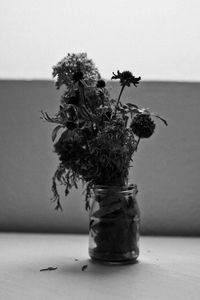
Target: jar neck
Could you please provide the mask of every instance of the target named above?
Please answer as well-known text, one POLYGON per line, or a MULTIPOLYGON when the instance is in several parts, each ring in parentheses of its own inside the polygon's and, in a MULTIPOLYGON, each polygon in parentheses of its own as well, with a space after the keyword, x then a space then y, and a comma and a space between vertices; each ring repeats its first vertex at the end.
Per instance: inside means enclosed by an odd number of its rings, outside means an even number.
POLYGON ((108 176, 100 176, 99 178, 95 178, 95 182, 94 180, 95 185, 112 186, 127 186, 128 184, 128 177, 124 177, 123 175, 123 177, 117 176, 113 178, 108 176))
POLYGON ((136 195, 138 191, 137 186, 136 184, 128 184, 130 185, 122 186, 117 186, 99 185, 95 185, 94 188, 94 194, 97 195, 117 195, 115 194, 122 195, 136 195))
POLYGON ((137 189, 137 185, 135 184, 130 183, 126 185, 94 185, 94 189, 107 189, 122 190, 120 191, 126 190, 137 189))

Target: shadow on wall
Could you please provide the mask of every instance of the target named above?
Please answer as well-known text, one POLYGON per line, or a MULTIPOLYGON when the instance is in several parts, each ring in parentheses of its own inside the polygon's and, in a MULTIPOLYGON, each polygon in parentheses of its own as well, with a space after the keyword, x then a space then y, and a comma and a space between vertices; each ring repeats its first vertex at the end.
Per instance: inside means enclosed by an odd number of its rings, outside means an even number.
MULTIPOLYGON (((58 162, 51 140, 51 133, 54 125, 43 122, 40 118, 40 109, 46 110, 52 115, 57 112, 59 101, 59 93, 55 88, 52 81, 0 81, 0 99, 1 103, 0 118, 1 147, 0 152, 0 188, 1 192, 0 231, 68 232, 88 232, 88 215, 84 208, 84 199, 81 186, 79 190, 72 191, 67 199, 62 198, 64 212, 56 212, 50 203, 51 193, 51 178, 58 162)), ((148 107, 167 119, 170 126, 166 127, 158 120, 155 134, 148 140, 142 141, 134 158, 130 179, 138 185, 138 201, 140 206, 142 218, 141 230, 143 234, 200 235, 200 212, 199 189, 200 167, 200 108, 199 104, 200 90, 200 83, 150 82, 142 82, 137 89, 131 88, 124 93, 124 102, 132 102, 142 107, 148 107)), ((118 95, 118 85, 110 83, 112 96, 118 95)))

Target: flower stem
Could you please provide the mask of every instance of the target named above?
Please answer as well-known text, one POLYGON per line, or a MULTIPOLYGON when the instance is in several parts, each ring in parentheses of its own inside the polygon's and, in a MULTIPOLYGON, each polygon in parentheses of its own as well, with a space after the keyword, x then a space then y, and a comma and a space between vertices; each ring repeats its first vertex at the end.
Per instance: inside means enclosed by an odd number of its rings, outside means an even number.
POLYGON ((137 143, 136 150, 135 151, 139 150, 138 149, 138 146, 141 138, 139 136, 137 143))
POLYGON ((79 92, 81 100, 81 104, 86 106, 85 95, 84 91, 84 87, 82 83, 80 82, 79 81, 78 86, 79 92))
POLYGON ((125 87, 125 85, 123 85, 120 92, 117 102, 115 109, 115 116, 117 111, 117 110, 121 96, 123 91, 125 87))

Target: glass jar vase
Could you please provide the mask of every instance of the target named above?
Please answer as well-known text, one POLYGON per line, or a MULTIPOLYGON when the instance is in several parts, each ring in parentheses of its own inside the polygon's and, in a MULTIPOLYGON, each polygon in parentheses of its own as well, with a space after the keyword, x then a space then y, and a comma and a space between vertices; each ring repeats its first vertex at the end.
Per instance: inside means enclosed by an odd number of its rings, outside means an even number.
POLYGON ((89 254, 92 260, 97 260, 112 263, 130 263, 136 261, 139 254, 139 235, 140 215, 136 197, 138 191, 136 184, 131 184, 127 186, 105 186, 101 185, 95 186, 90 210, 89 235, 89 254))

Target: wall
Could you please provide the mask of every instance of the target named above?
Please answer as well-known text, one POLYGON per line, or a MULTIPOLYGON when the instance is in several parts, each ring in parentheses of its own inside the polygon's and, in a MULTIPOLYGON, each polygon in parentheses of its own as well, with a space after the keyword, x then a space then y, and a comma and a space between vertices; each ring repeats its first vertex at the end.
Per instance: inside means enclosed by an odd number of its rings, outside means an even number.
POLYGON ((149 1, 117 0, 103 0, 99 1, 89 0, 79 1, 69 0, 45 0, 39 1, 31 0, 1 1, 0 20, 0 39, 1 43, 0 52, 0 78, 20 78, 43 78, 47 79, 51 78, 51 65, 56 64, 67 53, 88 52, 88 58, 92 58, 99 68, 101 74, 106 78, 110 78, 113 71, 131 69, 137 76, 141 74, 144 79, 171 80, 200 80, 200 62, 199 58, 200 48, 200 20, 199 16, 200 4, 199 0, 170 0, 166 1, 154 0, 149 1))
MULTIPOLYGON (((56 113, 59 103, 59 94, 51 81, 0 81, 0 136, 1 140, 0 155, 0 231, 30 231, 53 232, 88 232, 88 216, 84 209, 84 204, 81 187, 78 191, 73 191, 67 199, 62 198, 64 212, 56 212, 49 200, 51 196, 51 178, 58 162, 53 150, 51 139, 51 132, 54 126, 40 120, 40 109, 46 110, 51 114, 56 113)), ((131 180, 137 183, 139 188, 138 199, 142 215, 142 234, 175 234, 200 235, 200 205, 199 192, 200 158, 199 150, 200 142, 200 108, 199 103, 200 83, 152 82, 143 82, 137 88, 129 88, 124 95, 128 103, 132 101, 142 107, 148 107, 162 115, 168 120, 169 126, 165 127, 158 119, 156 132, 151 139, 142 141, 134 158, 134 167, 131 176, 131 180)), ((112 95, 117 95, 119 88, 112 84, 112 95)))

